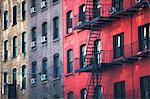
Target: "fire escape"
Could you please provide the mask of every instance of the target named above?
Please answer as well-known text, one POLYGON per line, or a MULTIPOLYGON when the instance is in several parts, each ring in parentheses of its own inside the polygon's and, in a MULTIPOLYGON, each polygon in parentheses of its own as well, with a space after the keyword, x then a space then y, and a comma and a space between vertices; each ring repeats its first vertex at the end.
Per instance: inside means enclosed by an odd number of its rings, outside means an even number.
MULTIPOLYGON (((90 30, 89 37, 88 35, 88 40, 86 46, 86 66, 75 71, 78 72, 87 72, 91 73, 88 83, 87 94, 87 98, 90 99, 101 99, 102 95, 99 94, 100 89, 101 85, 100 84, 103 72, 106 68, 118 65, 120 65, 123 63, 127 63, 132 61, 136 61, 138 58, 139 57, 145 57, 145 54, 132 56, 118 61, 107 62, 103 62, 103 61, 98 62, 98 60, 102 60, 96 57, 98 56, 102 56, 99 54, 103 54, 103 51, 98 52, 97 50, 93 50, 95 49, 94 45, 94 41, 100 39, 101 29, 104 25, 108 24, 122 17, 132 15, 137 12, 142 8, 147 8, 149 7, 149 3, 148 0, 133 0, 135 4, 126 9, 121 8, 120 10, 119 10, 114 7, 113 7, 112 3, 108 4, 101 4, 99 0, 87 0, 85 5, 86 7, 86 17, 84 22, 78 24, 79 21, 78 17, 75 17, 75 19, 77 23, 74 29, 89 30, 90 30)), ((104 58, 102 57, 101 57, 99 58, 104 58)))

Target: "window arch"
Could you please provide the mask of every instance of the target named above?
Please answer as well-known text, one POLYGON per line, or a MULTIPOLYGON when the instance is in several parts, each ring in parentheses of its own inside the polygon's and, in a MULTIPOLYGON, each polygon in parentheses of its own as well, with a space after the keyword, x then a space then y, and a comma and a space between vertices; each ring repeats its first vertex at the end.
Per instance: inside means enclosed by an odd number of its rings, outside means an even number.
POLYGON ((87 99, 87 90, 88 89, 84 88, 80 91, 80 99, 87 99))
POLYGON ((74 99, 74 93, 72 91, 68 93, 67 99, 74 99))

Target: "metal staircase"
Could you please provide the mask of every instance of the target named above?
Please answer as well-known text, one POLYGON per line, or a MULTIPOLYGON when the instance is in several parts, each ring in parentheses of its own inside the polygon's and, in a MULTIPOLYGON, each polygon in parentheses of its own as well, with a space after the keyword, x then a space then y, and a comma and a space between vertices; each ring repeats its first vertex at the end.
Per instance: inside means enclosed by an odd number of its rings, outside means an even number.
POLYGON ((97 53, 98 52, 94 52, 94 41, 100 39, 100 28, 95 26, 91 26, 91 30, 89 35, 87 43, 86 56, 86 60, 87 66, 88 66, 94 63, 95 59, 94 61, 94 58, 97 53))

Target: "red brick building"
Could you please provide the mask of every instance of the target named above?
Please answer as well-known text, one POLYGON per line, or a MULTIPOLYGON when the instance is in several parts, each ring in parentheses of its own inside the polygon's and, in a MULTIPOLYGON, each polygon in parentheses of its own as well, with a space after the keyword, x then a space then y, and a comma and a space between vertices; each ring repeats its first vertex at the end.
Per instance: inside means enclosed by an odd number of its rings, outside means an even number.
POLYGON ((87 0, 63 0, 63 21, 64 55, 64 99, 93 99, 91 98, 98 99, 150 99, 150 36, 150 0, 87 0))

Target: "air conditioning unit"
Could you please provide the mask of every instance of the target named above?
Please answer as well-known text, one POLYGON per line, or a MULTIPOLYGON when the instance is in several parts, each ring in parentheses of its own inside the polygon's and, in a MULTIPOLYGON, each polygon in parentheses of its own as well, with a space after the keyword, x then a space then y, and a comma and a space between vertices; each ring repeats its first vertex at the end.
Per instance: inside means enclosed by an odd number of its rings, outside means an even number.
POLYGON ((115 7, 111 7, 110 12, 111 15, 117 12, 116 8, 115 7))
POLYGON ((81 21, 77 23, 77 27, 78 26, 83 23, 82 22, 82 21, 81 21))
POLYGON ((136 3, 139 3, 143 0, 135 0, 136 3))
POLYGON ((54 76, 53 81, 61 79, 60 78, 60 76, 56 77, 55 78, 54 76))
POLYGON ((46 81, 47 79, 46 74, 42 74, 41 77, 41 81, 46 81))
POLYGON ((72 28, 69 28, 68 31, 68 33, 71 33, 72 32, 72 28))
POLYGON ((34 78, 32 78, 31 81, 31 85, 35 84, 36 83, 36 79, 34 78))
POLYGON ((47 6, 47 2, 46 1, 42 1, 41 4, 41 8, 46 8, 47 6))
POLYGON ((31 48, 32 48, 36 47, 36 43, 37 42, 33 41, 31 43, 31 48))
POLYGON ((31 7, 31 14, 32 14, 36 12, 35 7, 31 7))
POLYGON ((41 39, 41 43, 46 43, 47 41, 47 36, 42 36, 41 39))

